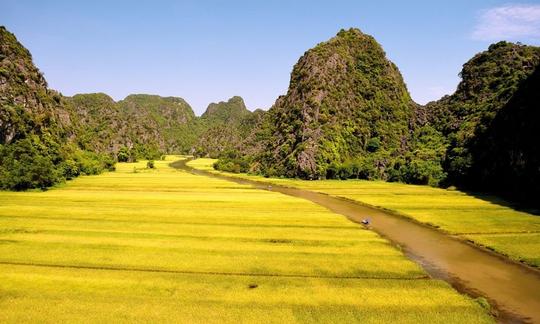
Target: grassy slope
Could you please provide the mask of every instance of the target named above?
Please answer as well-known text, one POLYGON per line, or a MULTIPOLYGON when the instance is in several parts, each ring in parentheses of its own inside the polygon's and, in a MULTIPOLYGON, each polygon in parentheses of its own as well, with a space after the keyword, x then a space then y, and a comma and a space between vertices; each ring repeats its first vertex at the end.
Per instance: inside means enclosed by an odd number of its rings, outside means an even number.
MULTIPOLYGON (((448 190, 430 187, 378 181, 350 180, 343 181, 337 180, 309 181, 290 179, 282 179, 266 178, 248 175, 233 175, 290 186, 298 187, 356 200, 367 204, 392 210, 421 222, 430 224, 447 232, 473 241, 508 256, 512 259, 525 262, 536 267, 540 266, 540 217, 536 216, 478 198, 456 190, 448 190)), ((188 163, 194 167, 217 172, 212 167, 213 159, 200 159, 188 163)))
POLYGON ((45 192, 0 192, 0 310, 0 322, 164 322, 355 322, 382 322, 479 323, 492 321, 477 303, 457 293, 444 282, 422 278, 426 274, 385 240, 335 214, 307 201, 174 170, 167 166, 168 161, 158 161, 156 169, 133 173, 134 165, 142 169, 145 164, 119 164, 116 172, 76 179, 59 188, 45 192))

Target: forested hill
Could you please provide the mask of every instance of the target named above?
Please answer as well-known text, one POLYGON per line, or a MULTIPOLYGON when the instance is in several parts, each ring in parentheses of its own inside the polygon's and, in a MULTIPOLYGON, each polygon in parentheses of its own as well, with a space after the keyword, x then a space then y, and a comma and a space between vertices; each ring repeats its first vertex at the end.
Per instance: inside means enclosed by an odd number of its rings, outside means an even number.
POLYGON ((357 178, 380 179, 436 184, 443 177, 441 168, 431 159, 440 159, 440 147, 426 148, 424 154, 414 154, 421 145, 414 139, 416 128, 413 122, 417 105, 412 101, 398 68, 386 58, 386 54, 374 38, 356 29, 340 30, 335 37, 307 51, 299 60, 292 70, 288 92, 279 98, 248 138, 252 138, 228 164, 224 158, 221 165, 226 168, 246 169, 266 175, 296 177, 311 179, 326 178, 357 178), (234 165, 241 164, 241 168, 234 165))
POLYGON ((221 152, 232 140, 236 141, 251 129, 252 113, 248 111, 240 97, 234 97, 227 103, 212 104, 203 117, 196 117, 188 103, 181 98, 141 94, 129 95, 123 100, 116 102, 104 93, 80 94, 70 97, 66 97, 48 87, 44 76, 33 63, 31 54, 5 27, 0 28, 0 189, 22 190, 32 188, 45 188, 82 174, 94 174, 113 167, 115 161, 132 161, 139 158, 156 159, 166 153, 194 153, 196 143, 204 143, 204 155, 214 152, 221 152), (209 140, 215 138, 210 134, 227 134, 224 145, 209 140), (209 142, 202 142, 198 139, 205 136, 209 142))
POLYGON ((264 113, 261 109, 254 112, 248 110, 242 98, 238 96, 234 96, 226 102, 211 103, 198 121, 198 126, 199 134, 198 139, 194 146, 193 153, 197 156, 203 156, 218 157, 232 150, 240 150, 245 140, 256 126, 257 122, 264 113))
POLYGON ((307 178, 372 179, 444 186, 455 185, 474 190, 491 191, 531 201, 540 195, 540 133, 534 130, 539 121, 540 48, 505 42, 496 43, 464 64, 460 82, 455 93, 423 106, 413 102, 397 67, 387 59, 384 51, 374 38, 357 29, 341 30, 335 37, 308 50, 293 68, 287 93, 279 97, 269 111, 249 111, 241 97, 235 96, 224 102, 212 103, 201 117, 196 117, 190 106, 182 98, 137 94, 116 102, 105 94, 82 94, 67 98, 48 88, 45 78, 33 64, 31 54, 2 26, 0 34, 0 189, 44 188, 82 174, 95 174, 112 167, 115 161, 130 161, 140 158, 156 159, 165 153, 189 153, 220 158, 217 168, 233 172, 247 171, 265 175, 307 178))
POLYGON ((520 200, 534 201, 540 194, 540 132, 533 131, 539 120, 538 80, 540 57, 540 48, 506 42, 492 44, 487 51, 478 54, 465 64, 460 75, 462 79, 455 93, 425 106, 418 105, 411 100, 398 69, 386 58, 383 50, 373 38, 356 29, 341 31, 333 38, 306 52, 294 67, 287 93, 279 98, 249 136, 258 140, 248 142, 236 152, 223 157, 216 166, 221 169, 231 171, 243 170, 268 175, 306 178, 373 179, 445 186, 456 185, 467 189, 496 192, 520 200))
POLYGON ((291 76, 290 84, 287 94, 279 98, 268 114, 271 139, 265 145, 263 154, 257 157, 262 173, 307 178, 315 178, 326 177, 331 164, 340 164, 356 157, 373 155, 390 156, 398 154, 406 148, 409 135, 409 122, 414 110, 414 104, 410 97, 398 68, 386 58, 384 51, 374 38, 355 29, 341 31, 333 38, 306 52, 294 67, 291 76))
POLYGON ((534 130, 540 121, 540 102, 539 98, 540 88, 538 77, 540 70, 540 48, 506 42, 500 42, 490 46, 488 50, 478 54, 465 64, 460 75, 462 79, 455 93, 420 108, 421 122, 432 126, 439 131, 446 140, 447 146, 444 162, 444 168, 448 175, 447 182, 478 190, 488 190, 510 194, 517 198, 527 198, 534 199, 540 196, 540 133, 534 130))
POLYGON ((247 109, 242 98, 237 96, 233 97, 226 102, 211 103, 202 117, 197 117, 190 106, 184 99, 176 97, 162 97, 155 95, 138 94, 130 95, 120 101, 116 102, 106 94, 97 93, 95 94, 81 94, 65 98, 67 110, 73 125, 73 139, 81 148, 91 151, 109 154, 116 158, 120 152, 120 160, 132 161, 138 158, 155 159, 166 153, 187 153, 202 156, 217 157, 224 152, 237 147, 256 125, 257 117, 262 111, 252 112, 247 109))
POLYGON ((97 94, 79 94, 65 100, 69 103, 69 110, 75 133, 74 140, 81 147, 88 150, 111 154, 115 157, 121 150, 123 159, 127 155, 129 160, 140 158, 158 158, 163 153, 188 152, 197 136, 191 131, 191 127, 196 117, 190 106, 181 98, 139 94, 127 96, 124 100, 116 102, 106 94, 99 93, 97 94))
POLYGON ((83 174, 95 174, 112 167, 114 162, 110 157, 83 150, 73 143, 74 131, 68 105, 60 94, 47 88, 47 84, 42 74, 33 64, 31 53, 17 41, 14 35, 7 31, 4 27, 0 27, 0 189, 11 189, 22 190, 32 188, 45 188, 67 179, 83 174))
POLYGON ((241 121, 244 117, 249 116, 251 112, 247 108, 242 98, 238 96, 234 96, 226 102, 210 103, 205 112, 201 116, 202 119, 211 124, 216 124, 237 123, 241 121))

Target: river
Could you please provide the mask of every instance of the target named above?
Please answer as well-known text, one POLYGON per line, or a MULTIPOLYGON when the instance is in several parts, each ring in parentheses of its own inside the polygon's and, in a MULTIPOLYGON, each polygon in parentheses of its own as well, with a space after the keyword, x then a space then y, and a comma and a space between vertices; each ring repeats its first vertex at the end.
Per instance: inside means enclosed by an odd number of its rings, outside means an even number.
POLYGON ((173 167, 199 175, 223 179, 265 190, 269 190, 311 201, 334 212, 345 216, 353 222, 361 223, 361 219, 370 218, 371 222, 369 228, 400 247, 408 257, 422 266, 431 277, 447 281, 457 290, 475 297, 484 296, 499 313, 497 320, 502 323, 540 323, 540 271, 518 263, 427 226, 394 214, 345 199, 307 190, 267 184, 262 182, 237 178, 194 169, 186 165, 188 160, 181 160, 170 164, 173 167))

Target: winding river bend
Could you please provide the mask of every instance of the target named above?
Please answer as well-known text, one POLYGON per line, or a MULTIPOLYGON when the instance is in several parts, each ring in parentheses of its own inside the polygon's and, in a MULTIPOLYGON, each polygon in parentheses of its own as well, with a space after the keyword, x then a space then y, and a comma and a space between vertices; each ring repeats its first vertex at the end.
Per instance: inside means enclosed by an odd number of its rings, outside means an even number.
POLYGON ((445 280, 459 291, 474 296, 485 296, 499 313, 498 321, 505 323, 540 323, 540 271, 524 266, 445 234, 437 230, 399 216, 344 199, 306 190, 275 185, 270 186, 262 182, 237 178, 194 169, 186 165, 189 160, 182 160, 171 163, 172 167, 199 175, 223 179, 241 184, 250 185, 258 189, 275 191, 284 194, 309 200, 358 223, 369 216, 372 222, 370 228, 395 244, 399 245, 407 256, 419 264, 434 278, 445 280))

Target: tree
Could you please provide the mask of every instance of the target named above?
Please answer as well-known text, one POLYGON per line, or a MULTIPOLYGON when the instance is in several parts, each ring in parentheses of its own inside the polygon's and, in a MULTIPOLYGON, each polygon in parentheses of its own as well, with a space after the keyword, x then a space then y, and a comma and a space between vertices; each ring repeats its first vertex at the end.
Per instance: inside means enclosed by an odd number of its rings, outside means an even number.
POLYGON ((117 158, 118 162, 128 162, 130 158, 130 153, 129 148, 128 148, 124 146, 122 147, 121 147, 117 154, 117 158))

